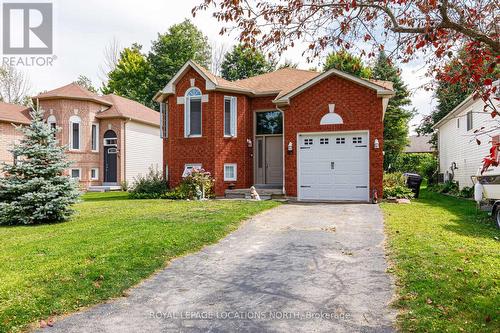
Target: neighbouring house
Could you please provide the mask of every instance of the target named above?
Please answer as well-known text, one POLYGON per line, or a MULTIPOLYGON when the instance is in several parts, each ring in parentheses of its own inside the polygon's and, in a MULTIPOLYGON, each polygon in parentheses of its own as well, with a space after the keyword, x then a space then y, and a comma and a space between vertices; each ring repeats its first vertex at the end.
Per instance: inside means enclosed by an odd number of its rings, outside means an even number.
POLYGON ((440 181, 448 181, 453 180, 458 182, 460 188, 474 186, 471 177, 477 174, 483 163, 483 159, 488 156, 492 141, 497 140, 500 133, 500 123, 496 118, 492 118, 490 112, 484 112, 485 103, 481 98, 475 99, 470 95, 446 116, 432 127, 437 131, 438 141, 438 152, 440 181), (483 128, 480 132, 484 134, 477 137, 475 130, 483 128), (476 138, 480 140, 481 144, 477 145, 476 138))
MULTIPOLYGON (((33 102, 42 109, 47 122, 52 126, 60 129, 56 136, 60 144, 68 147, 67 155, 73 163, 68 172, 71 177, 79 179, 83 187, 97 186, 118 187, 122 181, 133 182, 136 176, 147 173, 150 167, 161 169, 162 161, 162 142, 159 136, 160 120, 159 113, 136 102, 116 95, 99 96, 76 84, 71 84, 34 96, 33 102)), ((13 124, 29 124, 30 120, 27 108, 1 103, 0 110, 1 145, 0 157, 8 163, 14 159, 7 150, 21 135, 15 132, 13 124)))
POLYGON ((212 173, 215 179, 215 195, 224 196, 231 189, 246 189, 253 185, 262 189, 276 188, 287 196, 305 200, 369 201, 375 192, 382 196, 383 160, 383 120, 388 101, 394 94, 391 82, 367 80, 333 69, 324 73, 288 68, 242 80, 230 82, 213 74, 193 61, 188 61, 154 98, 161 104, 163 147, 164 151, 164 169, 171 187, 176 187, 193 168, 202 168, 212 173))
POLYGON ((406 148, 405 147, 404 153, 412 154, 413 153, 434 153, 435 149, 434 148, 430 142, 432 138, 432 135, 413 135, 409 136, 409 143, 406 148))
POLYGON ((14 126, 26 125, 30 124, 30 118, 29 113, 30 109, 24 106, 0 102, 0 163, 13 163, 13 157, 9 149, 22 138, 22 134, 14 126))

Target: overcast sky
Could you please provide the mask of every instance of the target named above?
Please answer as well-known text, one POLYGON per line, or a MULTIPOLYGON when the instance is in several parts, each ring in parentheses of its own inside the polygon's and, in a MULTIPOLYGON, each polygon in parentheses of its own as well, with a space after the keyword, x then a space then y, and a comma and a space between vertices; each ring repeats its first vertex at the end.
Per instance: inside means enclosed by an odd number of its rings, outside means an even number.
MULTIPOLYGON (((58 57, 52 67, 18 67, 30 77, 33 93, 52 89, 72 82, 80 75, 85 75, 92 79, 96 86, 101 86, 99 67, 104 62, 103 50, 115 37, 123 47, 136 42, 143 45, 143 51, 148 52, 152 41, 157 38, 157 33, 166 31, 173 24, 181 22, 186 18, 190 18, 209 39, 213 43, 225 44, 228 48, 235 43, 234 37, 219 36, 220 25, 207 13, 198 14, 193 20, 190 9, 201 0, 98 0, 54 0, 54 54, 58 57)), ((422 63, 417 62, 402 65, 403 79, 413 91, 412 104, 420 114, 412 122, 412 127, 420 121, 422 114, 428 114, 435 103, 432 99, 432 93, 417 88, 427 81, 422 63)), ((300 68, 307 69, 317 64, 309 64, 300 56, 303 49, 297 47, 282 58, 299 64, 300 68)), ((0 0, 0 2, 48 2, 46 1, 8 1, 0 0)))

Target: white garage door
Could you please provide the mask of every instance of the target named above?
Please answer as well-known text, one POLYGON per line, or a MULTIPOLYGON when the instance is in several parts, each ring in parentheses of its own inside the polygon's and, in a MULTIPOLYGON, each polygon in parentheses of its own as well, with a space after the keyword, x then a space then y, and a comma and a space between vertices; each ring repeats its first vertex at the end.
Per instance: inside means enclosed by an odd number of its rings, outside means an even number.
POLYGON ((299 135, 299 168, 298 172, 299 200, 324 200, 347 201, 369 201, 369 177, 368 160, 369 156, 368 145, 368 136, 367 132, 356 133, 334 134, 330 133, 309 135, 299 135))

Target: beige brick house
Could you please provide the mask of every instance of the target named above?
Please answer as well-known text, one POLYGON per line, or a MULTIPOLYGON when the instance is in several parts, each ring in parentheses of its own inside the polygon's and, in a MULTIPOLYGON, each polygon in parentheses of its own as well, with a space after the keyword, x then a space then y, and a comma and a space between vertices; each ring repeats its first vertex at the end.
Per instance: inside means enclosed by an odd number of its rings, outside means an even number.
MULTIPOLYGON (((136 176, 147 173, 151 166, 161 169, 162 161, 162 142, 160 138, 160 126, 159 113, 137 102, 115 95, 97 95, 76 84, 70 84, 35 96, 32 101, 44 111, 44 116, 49 124, 60 129, 57 136, 59 143, 68 147, 67 155, 73 163, 68 172, 71 176, 79 179, 83 187, 98 186, 118 186, 125 180, 132 184, 136 176)), ((10 119, 2 116, 0 121, 10 123, 10 119)))
POLYGON ((9 150, 12 145, 22 137, 19 131, 15 130, 15 126, 30 124, 29 109, 23 106, 0 102, 0 163, 9 163, 13 162, 13 157, 9 150))

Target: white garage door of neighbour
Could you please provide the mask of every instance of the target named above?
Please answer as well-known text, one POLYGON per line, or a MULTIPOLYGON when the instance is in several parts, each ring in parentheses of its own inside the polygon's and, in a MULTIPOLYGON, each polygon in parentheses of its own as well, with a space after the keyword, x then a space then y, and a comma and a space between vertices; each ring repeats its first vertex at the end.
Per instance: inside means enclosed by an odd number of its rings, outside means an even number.
POLYGON ((368 136, 366 132, 357 133, 335 134, 330 133, 309 135, 299 135, 299 185, 299 200, 322 200, 345 201, 369 201, 369 163, 368 136))

